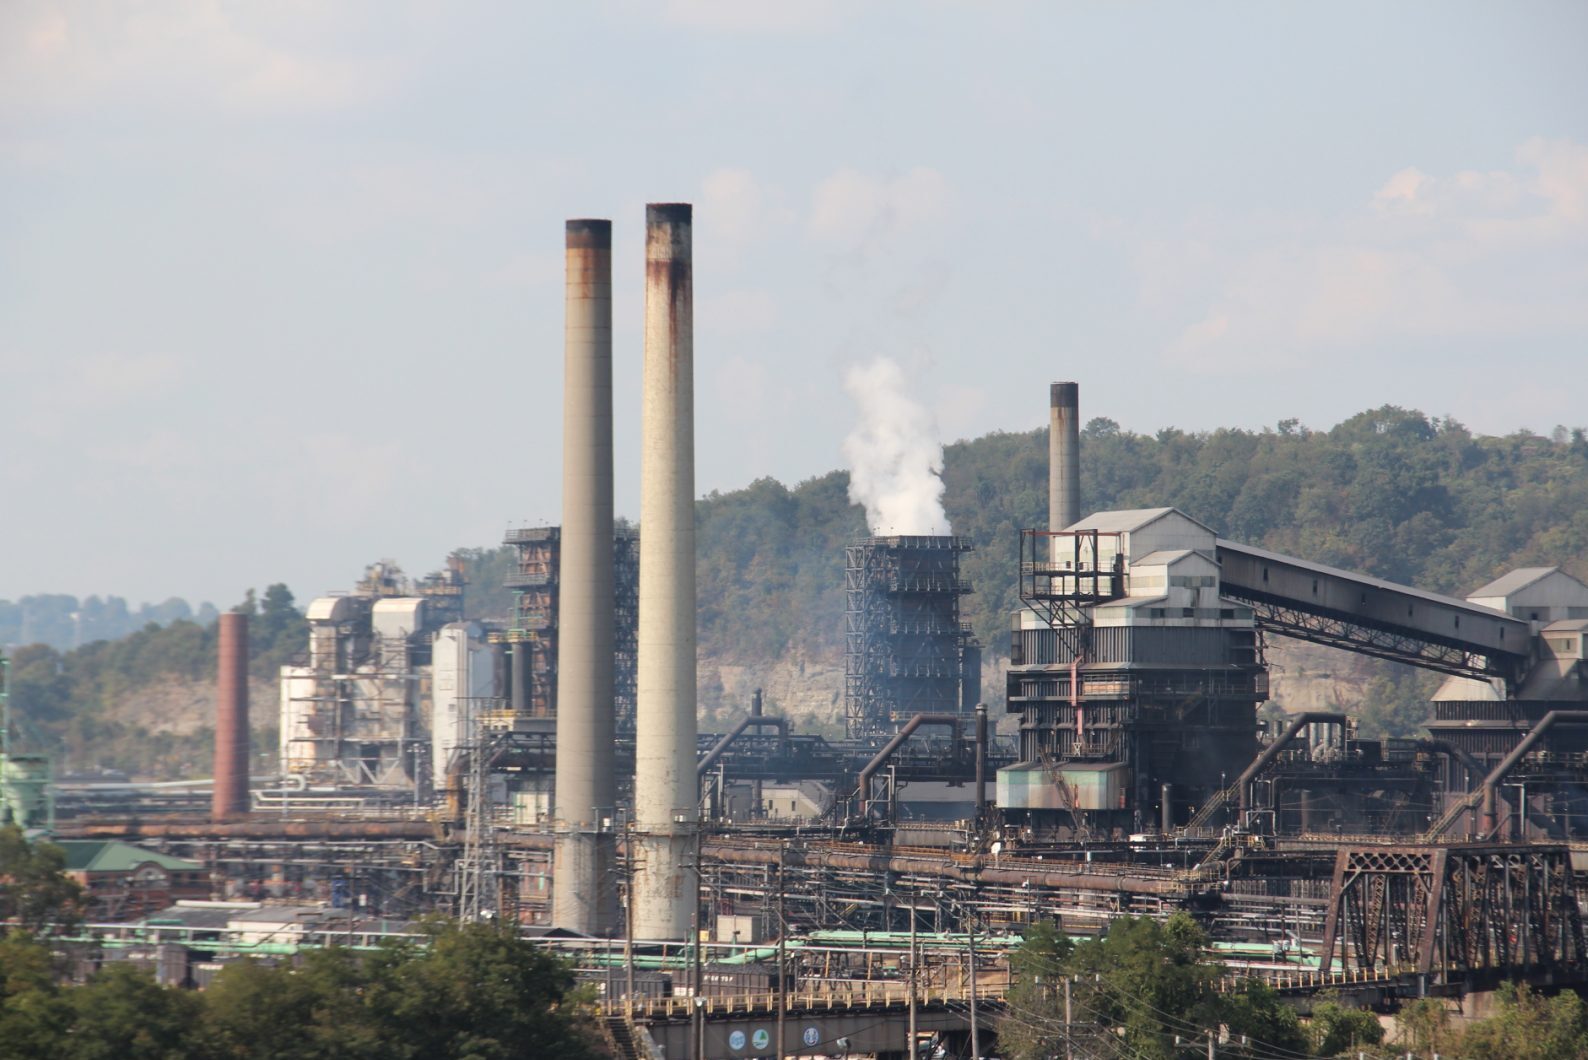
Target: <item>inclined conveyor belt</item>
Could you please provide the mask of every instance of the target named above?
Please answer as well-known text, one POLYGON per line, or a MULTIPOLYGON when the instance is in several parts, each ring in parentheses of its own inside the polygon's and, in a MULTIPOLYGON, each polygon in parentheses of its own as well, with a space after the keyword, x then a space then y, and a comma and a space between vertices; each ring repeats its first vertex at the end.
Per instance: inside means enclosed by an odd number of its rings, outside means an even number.
POLYGON ((1262 629, 1448 673, 1516 681, 1530 658, 1532 637, 1529 623, 1496 610, 1454 598, 1220 539, 1217 543, 1217 558, 1221 565, 1221 595, 1251 605, 1262 629))

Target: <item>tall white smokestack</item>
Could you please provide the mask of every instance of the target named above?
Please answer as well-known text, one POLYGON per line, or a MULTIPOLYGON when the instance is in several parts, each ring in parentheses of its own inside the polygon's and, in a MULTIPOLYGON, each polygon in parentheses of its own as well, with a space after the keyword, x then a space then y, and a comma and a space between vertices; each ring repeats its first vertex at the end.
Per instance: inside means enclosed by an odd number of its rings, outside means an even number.
POLYGON ((559 566, 554 877, 553 924, 589 935, 608 935, 616 928, 615 849, 613 833, 602 825, 614 816, 615 793, 613 640, 614 630, 611 282, 611 221, 584 219, 566 223, 565 350, 562 517, 559 566))
POLYGON ((1056 382, 1050 388, 1049 469, 1049 531, 1063 530, 1081 519, 1080 492, 1078 384, 1071 382, 1056 382))
POLYGON ((639 860, 634 886, 634 936, 644 939, 682 940, 688 936, 699 890, 692 848, 698 820, 698 785, 696 777, 696 642, 692 326, 692 212, 689 204, 647 205, 643 393, 643 434, 636 736, 635 821, 639 860))

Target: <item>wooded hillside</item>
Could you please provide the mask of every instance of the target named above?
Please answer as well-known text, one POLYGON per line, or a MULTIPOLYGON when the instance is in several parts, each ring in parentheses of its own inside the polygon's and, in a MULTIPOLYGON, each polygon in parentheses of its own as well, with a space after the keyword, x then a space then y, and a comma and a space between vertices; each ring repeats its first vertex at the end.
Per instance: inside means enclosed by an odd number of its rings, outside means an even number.
MULTIPOLYGON (((1588 579, 1588 439, 1581 430, 1476 437, 1456 422, 1385 406, 1318 432, 1288 420, 1258 431, 1130 433, 1108 419, 1093 419, 1083 433, 1082 510, 1173 505, 1235 540, 1459 596, 1515 566, 1557 564, 1588 579)), ((844 545, 865 532, 862 511, 847 500, 847 474, 835 471, 789 487, 770 479, 702 498, 697 507, 702 705, 709 719, 739 711, 750 687, 768 686, 774 708, 832 720, 841 679, 844 545)), ((146 691, 174 678, 199 682, 213 680, 213 627, 180 620, 117 641, 89 644, 72 651, 25 647, 14 654, 13 704, 23 736, 84 764, 178 773, 202 760, 207 730, 176 738, 125 721, 146 691)), ((976 587, 967 611, 990 659, 1007 655, 1008 616, 1017 603, 1018 531, 1046 519, 1046 431, 994 434, 946 447, 945 506, 954 530, 978 546, 964 566, 976 587)), ((1353 672, 1349 686, 1368 716, 1366 732, 1399 732, 1415 724, 1430 682, 1388 667, 1353 672)), ((254 677, 267 682, 279 663, 303 647, 303 624, 284 586, 272 586, 256 609, 254 677)), ((465 606, 475 617, 505 615, 510 595, 499 585, 511 562, 506 548, 463 549, 470 580, 465 606)), ((989 686, 988 702, 1001 700, 1001 689, 989 686)))

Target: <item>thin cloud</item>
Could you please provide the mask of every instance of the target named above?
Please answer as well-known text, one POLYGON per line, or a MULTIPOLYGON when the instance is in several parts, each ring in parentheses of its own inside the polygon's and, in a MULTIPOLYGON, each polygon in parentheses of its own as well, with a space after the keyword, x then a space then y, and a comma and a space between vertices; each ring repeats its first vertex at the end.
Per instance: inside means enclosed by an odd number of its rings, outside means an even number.
POLYGON ((1343 355, 1388 340, 1487 337, 1588 336, 1588 304, 1580 298, 1588 253, 1588 147, 1568 141, 1533 139, 1518 147, 1512 169, 1432 174, 1411 166, 1392 174, 1355 212, 1294 227, 1264 240, 1265 227, 1253 218, 1235 218, 1225 225, 1222 253, 1201 235, 1145 245, 1140 256, 1145 291, 1157 306, 1170 302, 1166 288, 1212 285, 1199 313, 1164 344, 1164 359, 1204 372, 1282 371, 1325 352, 1343 355))
MULTIPOLYGON (((155 5, 93 3, 78 5, 20 5, 11 9, 0 26, 0 97, 6 110, 28 112, 83 108, 131 100, 158 99, 196 109, 312 111, 362 105, 386 94, 395 82, 396 67, 388 61, 290 48, 273 39, 259 23, 269 17, 210 3, 155 5)), ((303 9, 299 18, 313 17, 313 9, 303 9)))
POLYGON ((928 167, 915 167, 893 179, 848 168, 840 169, 822 181, 815 190, 806 232, 814 241, 841 248, 905 233, 944 217, 950 197, 948 181, 938 170, 928 167))
POLYGON ((846 8, 831 0, 800 0, 796 2, 755 2, 751 0, 669 0, 663 9, 663 17, 671 24, 704 31, 746 34, 774 34, 823 32, 836 28, 848 17, 846 8))

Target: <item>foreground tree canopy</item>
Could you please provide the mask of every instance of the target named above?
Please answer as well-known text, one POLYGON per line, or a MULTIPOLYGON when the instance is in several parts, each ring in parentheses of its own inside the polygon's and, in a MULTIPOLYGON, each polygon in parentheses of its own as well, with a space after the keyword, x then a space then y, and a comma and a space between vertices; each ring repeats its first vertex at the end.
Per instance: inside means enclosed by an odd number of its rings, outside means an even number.
POLYGON ((0 941, 0 1060, 49 1057, 83 1060, 420 1060, 427 1057, 502 1060, 602 1056, 589 1023, 578 1012, 571 973, 559 959, 495 926, 430 924, 428 945, 392 945, 365 954, 343 949, 307 951, 297 967, 243 961, 227 967, 207 991, 198 992, 158 986, 148 974, 127 964, 109 964, 82 986, 60 986, 49 947, 28 934, 16 933, 0 941))
POLYGON ((1270 988, 1250 980, 1234 992, 1221 994, 1217 988, 1223 969, 1205 959, 1208 937, 1189 915, 1180 913, 1165 921, 1127 917, 1112 921, 1105 936, 1073 945, 1050 924, 1039 924, 1011 960, 1016 982, 1009 997, 1009 1018, 1000 1031, 1000 1041, 1010 1057, 1031 1060, 1064 1055, 1067 1042, 1078 1056, 1120 1056, 1172 1060, 1227 1032, 1229 1041, 1218 1047, 1222 1057, 1306 1056, 1307 1041, 1297 1016, 1270 988), (1069 982, 1070 1020, 1065 1023, 1065 983, 1069 982))
POLYGON ((1174 1060, 1204 1056, 1211 1035, 1219 1057, 1247 1060, 1300 1060, 1304 1058, 1442 1056, 1473 1060, 1581 1060, 1588 1055, 1588 1003, 1572 992, 1546 997, 1509 983, 1500 987, 1494 1015, 1459 1028, 1451 1023, 1444 1002, 1430 998, 1408 1004, 1399 1013, 1400 1034, 1389 1042, 1377 1015, 1326 999, 1316 1001, 1307 1024, 1266 985, 1250 979, 1220 991, 1225 970, 1207 958, 1207 936, 1188 914, 1179 913, 1164 922, 1126 917, 1111 922, 1104 937, 1072 944, 1050 922, 1036 925, 1010 960, 1014 978, 1006 1019, 999 1023, 1000 1046, 1012 1060, 1044 1060, 1065 1056, 1067 1045, 1076 1057, 1120 1057, 1135 1060, 1174 1060), (1070 1019, 1065 1020, 1065 983, 1069 983, 1070 1019))

